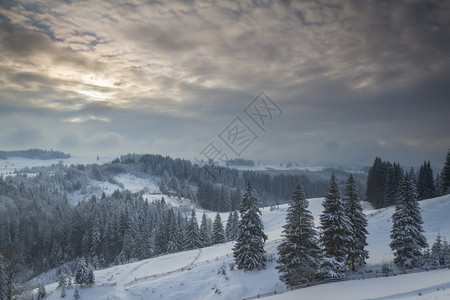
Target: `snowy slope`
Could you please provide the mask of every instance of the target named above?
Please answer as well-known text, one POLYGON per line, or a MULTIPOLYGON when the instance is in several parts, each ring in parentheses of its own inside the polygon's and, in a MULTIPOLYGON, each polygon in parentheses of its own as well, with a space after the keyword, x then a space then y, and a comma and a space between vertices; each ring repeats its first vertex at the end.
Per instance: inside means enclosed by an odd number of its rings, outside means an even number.
POLYGON ((269 300, 322 299, 346 300, 359 299, 381 299, 386 300, 390 299, 394 300, 399 299, 450 299, 450 269, 441 270, 402 275, 393 277, 385 277, 362 280, 354 280, 342 282, 338 282, 319 285, 265 298, 269 300))
MULTIPOLYGON (((99 157, 99 161, 94 157, 73 157, 65 159, 50 159, 46 160, 32 159, 20 157, 11 157, 4 160, 0 160, 0 174, 7 175, 11 175, 15 172, 27 167, 29 168, 34 167, 40 167, 49 166, 55 164, 59 164, 60 162, 64 165, 91 164, 101 164, 111 162, 113 158, 105 157, 99 157)), ((32 173, 27 175, 32 176, 32 173)))
MULTIPOLYGON (((266 248, 269 260, 266 270, 250 272, 233 269, 234 262, 231 254, 233 242, 206 248, 162 256, 126 265, 117 266, 95 272, 97 286, 80 289, 81 299, 184 299, 239 299, 275 291, 279 293, 286 292, 284 284, 279 280, 274 261, 277 243, 272 243, 275 239, 279 240, 286 213, 287 205, 283 205, 274 211, 264 207, 262 217, 269 239, 266 248)), ((404 275, 386 278, 377 278, 325 284, 278 295, 271 299, 327 299, 331 297, 335 299, 413 299, 421 294, 420 299, 448 299, 450 290, 450 270, 443 270, 404 275)), ((360 270, 378 270, 382 262, 392 260, 392 255, 388 246, 390 241, 391 218, 394 208, 367 211, 369 223, 369 246, 370 258, 367 265, 360 270)), ((429 243, 433 242, 438 232, 450 239, 450 195, 423 201, 421 205, 425 231, 429 243)), ((318 224, 318 217, 322 210, 321 202, 323 198, 310 199, 310 208, 318 224)), ((60 299, 60 291, 55 291, 46 299, 60 299)), ((47 292, 55 289, 56 284, 47 286, 47 292)), ((72 297, 73 290, 67 290, 68 297, 72 297)), ((221 218, 225 222, 228 214, 224 213, 221 218)), ((200 217, 203 211, 199 210, 196 217, 200 217)), ((209 217, 214 217, 214 212, 208 212, 209 217)))

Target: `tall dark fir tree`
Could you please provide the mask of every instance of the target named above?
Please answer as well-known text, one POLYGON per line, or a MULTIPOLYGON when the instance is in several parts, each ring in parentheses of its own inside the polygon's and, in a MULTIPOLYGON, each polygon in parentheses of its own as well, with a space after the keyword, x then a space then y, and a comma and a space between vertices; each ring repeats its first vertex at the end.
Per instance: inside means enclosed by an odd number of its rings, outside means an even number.
POLYGON ((226 237, 224 229, 221 218, 219 213, 217 213, 213 224, 212 237, 212 243, 214 244, 218 244, 226 242, 226 237))
POLYGON ((349 250, 347 258, 348 263, 351 265, 353 271, 355 271, 355 264, 363 264, 369 256, 368 251, 364 249, 368 242, 366 241, 368 233, 367 228, 368 222, 362 210, 357 187, 354 179, 352 175, 350 175, 345 188, 344 201, 346 209, 346 213, 349 219, 351 225, 352 239, 349 245, 349 250))
POLYGON ((332 173, 329 190, 322 204, 324 208, 323 212, 320 216, 321 232, 321 239, 320 239, 323 249, 323 256, 319 271, 319 277, 323 278, 332 277, 342 277, 347 269, 346 265, 347 255, 349 252, 349 245, 353 242, 352 233, 352 226, 346 212, 346 207, 339 190, 334 174, 332 173))
POLYGON ((443 168, 441 172, 441 182, 442 194, 445 195, 450 193, 450 150, 449 150, 446 156, 446 159, 443 168))
POLYGON ((249 181, 242 200, 240 208, 241 220, 239 224, 239 234, 234 247, 233 248, 233 254, 238 269, 242 269, 250 271, 256 269, 260 270, 265 268, 266 262, 264 244, 267 239, 267 236, 264 232, 264 226, 261 219, 261 213, 259 209, 259 202, 257 198, 252 195, 252 188, 249 181))
POLYGON ((8 293, 8 284, 6 271, 4 259, 1 253, 0 256, 0 299, 3 300, 3 299, 7 299, 8 293))
POLYGON ((409 269, 415 267, 419 261, 422 255, 422 250, 427 247, 426 239, 423 233, 424 231, 422 227, 423 223, 414 185, 407 175, 405 175, 398 192, 397 201, 392 219, 393 223, 391 233, 391 241, 390 246, 394 254, 394 262, 401 267, 409 269))
POLYGON ((277 248, 279 256, 276 267, 280 274, 280 280, 284 282, 287 286, 292 287, 305 283, 310 282, 316 274, 320 260, 319 256, 320 249, 318 245, 317 233, 314 228, 314 218, 308 208, 309 204, 306 198, 302 187, 298 184, 291 198, 287 212, 286 219, 286 223, 283 227, 283 232, 285 239, 277 248))
POLYGON ((433 173, 430 163, 430 161, 426 162, 426 160, 423 165, 420 167, 418 179, 417 184, 417 188, 418 200, 428 199, 432 198, 436 196, 436 191, 433 173))

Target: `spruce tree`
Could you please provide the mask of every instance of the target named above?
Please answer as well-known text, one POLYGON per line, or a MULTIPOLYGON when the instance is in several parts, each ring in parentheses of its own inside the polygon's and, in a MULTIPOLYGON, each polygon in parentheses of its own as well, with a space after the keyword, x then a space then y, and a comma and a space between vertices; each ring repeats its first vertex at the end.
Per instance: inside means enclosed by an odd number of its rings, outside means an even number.
POLYGON ((346 214, 346 207, 339 191, 336 179, 333 172, 330 182, 329 190, 322 204, 324 208, 323 212, 320 216, 321 239, 320 239, 323 249, 323 258, 319 270, 319 276, 323 278, 332 277, 339 277, 343 276, 346 269, 345 264, 350 245, 353 241, 352 234, 352 226, 349 219, 346 214))
POLYGON ((392 217, 393 223, 391 233, 391 241, 390 246, 394 254, 394 262, 398 265, 404 268, 412 268, 416 266, 422 255, 422 249, 427 247, 427 243, 424 235, 422 225, 423 221, 421 216, 420 207, 417 201, 417 195, 413 184, 406 173, 406 175, 400 186, 397 197, 397 202, 395 206, 395 212, 392 217))
POLYGON ((58 281, 58 288, 66 287, 67 283, 66 285, 66 279, 64 275, 62 274, 61 274, 58 281))
POLYGON ((66 296, 66 288, 64 285, 61 289, 61 298, 65 298, 66 296))
POLYGON ((200 236, 198 223, 194 209, 192 209, 191 216, 191 217, 187 226, 187 228, 185 240, 185 249, 188 250, 200 248, 203 246, 200 239, 200 236))
POLYGON ((367 227, 368 223, 362 209, 355 181, 352 175, 350 175, 345 188, 344 201, 346 208, 346 213, 351 225, 351 235, 353 238, 349 245, 349 251, 347 257, 347 261, 351 266, 353 271, 355 271, 355 263, 359 264, 363 264, 368 257, 368 251, 363 249, 367 246, 366 238, 368 234, 367 227))
POLYGON ((261 220, 261 213, 259 209, 259 203, 257 198, 252 195, 252 188, 250 182, 248 182, 247 188, 242 200, 240 208, 241 220, 239 226, 239 235, 233 249, 233 254, 238 269, 242 269, 250 271, 255 269, 259 270, 265 268, 266 260, 264 246, 267 237, 263 230, 264 230, 264 226, 261 220))
POLYGON ((8 291, 8 287, 7 276, 5 267, 5 263, 2 255, 0 253, 0 299, 7 299, 8 291))
POLYGON ((237 211, 233 211, 235 212, 230 212, 226 225, 225 233, 228 241, 233 241, 237 238, 239 230, 239 216, 237 211))
POLYGON ((441 178, 442 194, 445 195, 450 193, 450 150, 449 150, 446 156, 446 159, 443 168, 441 172, 441 178))
POLYGON ((432 264, 435 266, 440 266, 445 264, 444 260, 444 250, 442 241, 440 233, 439 232, 435 241, 432 246, 431 251, 431 256, 432 264))
POLYGON ((94 269, 92 265, 89 265, 88 267, 88 271, 86 280, 85 284, 90 285, 94 285, 95 281, 94 269))
POLYGON ((436 197, 438 197, 442 196, 442 189, 441 178, 439 173, 437 173, 436 176, 435 183, 436 197))
MULTIPOLYGON (((38 288, 37 299, 42 299, 47 295, 45 287, 42 283, 40 283, 38 288)), ((7 299, 6 297, 5 299, 7 299)))
POLYGON ((287 286, 292 287, 311 281, 315 275, 320 261, 317 234, 314 228, 314 219, 311 212, 307 209, 309 204, 305 197, 302 187, 298 184, 291 198, 287 212, 286 219, 286 223, 283 227, 283 233, 285 240, 277 247, 279 257, 277 261, 278 265, 276 268, 280 274, 280 280, 284 282, 287 286))
POLYGON ((76 268, 74 278, 75 276, 75 283, 83 285, 86 284, 88 277, 88 268, 86 264, 86 261, 84 257, 81 257, 81 258, 78 263, 76 268))
POLYGON ((211 245, 212 244, 211 239, 210 227, 208 224, 208 219, 205 212, 204 212, 202 216, 202 219, 200 227, 200 237, 203 247, 207 247, 211 245))
POLYGON ((386 164, 383 163, 380 157, 377 157, 374 162, 373 166, 369 169, 367 181, 366 195, 367 201, 371 203, 375 208, 379 208, 383 206, 384 200, 384 192, 386 180, 386 164))
POLYGON ((228 216, 228 217, 225 229, 225 234, 228 241, 231 241, 231 233, 233 225, 233 212, 230 212, 228 216))
POLYGON ((436 192, 433 173, 429 160, 427 163, 425 160, 424 164, 420 167, 417 185, 417 189, 418 197, 419 200, 428 199, 432 198, 436 196, 436 192))
POLYGON ((212 237, 212 244, 220 244, 225 242, 226 240, 226 238, 222 222, 221 218, 219 213, 217 213, 213 224, 212 237))
POLYGON ((75 285, 74 293, 73 295, 73 299, 79 299, 80 297, 78 287, 78 285, 75 285))

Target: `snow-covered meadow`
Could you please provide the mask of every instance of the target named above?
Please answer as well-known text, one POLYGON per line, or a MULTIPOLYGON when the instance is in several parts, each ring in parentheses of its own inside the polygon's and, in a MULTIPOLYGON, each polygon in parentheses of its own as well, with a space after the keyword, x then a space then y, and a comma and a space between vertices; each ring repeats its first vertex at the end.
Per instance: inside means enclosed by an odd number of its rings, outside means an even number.
MULTIPOLYGON (((382 262, 390 262, 393 258, 389 245, 390 241, 391 219, 394 207, 378 210, 367 210, 369 225, 368 249, 370 256, 366 265, 362 267, 353 275, 354 280, 324 284, 293 291, 287 291, 284 285, 278 278, 278 274, 275 268, 276 248, 280 239, 286 213, 287 205, 281 205, 276 209, 264 208, 261 215, 269 238, 266 247, 269 262, 265 270, 248 272, 235 269, 232 254, 232 242, 200 249, 171 254, 133 263, 96 271, 96 287, 80 288, 81 299, 203 299, 241 299, 277 291, 277 295, 269 299, 417 299, 448 299, 450 292, 450 269, 384 277, 380 272, 382 262)), ((421 206, 425 232, 428 242, 432 245, 439 231, 443 237, 450 237, 450 195, 422 201, 421 206)), ((309 199, 311 210, 318 226, 318 217, 322 210, 322 198, 309 199)), ((56 289, 56 283, 47 286, 47 292, 53 291, 46 299, 60 299, 60 291, 56 289)), ((227 212, 220 215, 224 222, 227 217, 227 212)), ((203 210, 197 210, 197 217, 201 217, 203 210)), ((178 200, 168 198, 175 206, 178 200)), ((211 219, 216 213, 206 212, 211 219)), ((73 290, 67 290, 68 296, 71 298, 73 290)))

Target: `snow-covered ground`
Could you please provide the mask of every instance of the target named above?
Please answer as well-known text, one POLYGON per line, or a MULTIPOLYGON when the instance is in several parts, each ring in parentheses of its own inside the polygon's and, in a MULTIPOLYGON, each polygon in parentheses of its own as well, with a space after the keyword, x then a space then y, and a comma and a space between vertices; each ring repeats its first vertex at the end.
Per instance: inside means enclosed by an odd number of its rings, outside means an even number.
MULTIPOLYGON (((11 157, 5 160, 0 160, 0 174, 7 175, 13 175, 13 173, 27 167, 39 167, 48 166, 61 163, 65 165, 90 164, 101 164, 112 161, 112 158, 108 157, 99 157, 98 161, 96 157, 73 157, 65 159, 51 159, 45 160, 33 159, 18 157, 11 157)), ((31 176, 31 174, 27 174, 31 176)))
POLYGON ((330 283, 297 290, 279 295, 268 297, 264 299, 279 300, 310 299, 332 299, 336 300, 369 299, 390 300, 403 299, 450 299, 450 270, 448 269, 434 271, 409 274, 392 277, 383 277, 364 280, 355 280, 330 283))
MULTIPOLYGON (((266 270, 247 272, 233 269, 234 263, 232 255, 232 242, 196 250, 161 256, 146 260, 96 271, 96 287, 80 288, 81 299, 184 299, 241 299, 271 292, 277 291, 278 295, 267 299, 420 299, 450 299, 450 269, 377 278, 353 280, 324 284, 288 292, 283 284, 278 278, 278 274, 275 268, 276 248, 281 235, 282 226, 285 221, 287 205, 282 205, 277 209, 263 208, 262 217, 269 238, 266 249, 269 260, 266 270)), ((391 219, 394 208, 366 211, 369 223, 369 247, 370 257, 366 266, 358 270, 362 272, 370 271, 366 277, 373 277, 383 262, 393 260, 389 246, 390 240, 391 219)), ((443 236, 450 237, 450 195, 422 201, 420 201, 427 239, 430 244, 434 241, 438 232, 443 236)), ((323 198, 310 199, 310 207, 318 226, 318 217, 322 210, 321 202, 323 198)), ((60 291, 57 290, 46 299, 60 299, 60 291)), ((47 286, 47 292, 55 290, 56 284, 47 286)), ((225 223, 228 214, 223 212, 222 219, 225 223)), ((72 297, 73 290, 67 290, 68 297, 72 297)), ((200 218, 203 210, 198 210, 196 216, 200 218)), ((215 213, 207 212, 208 216, 212 218, 215 213)))

